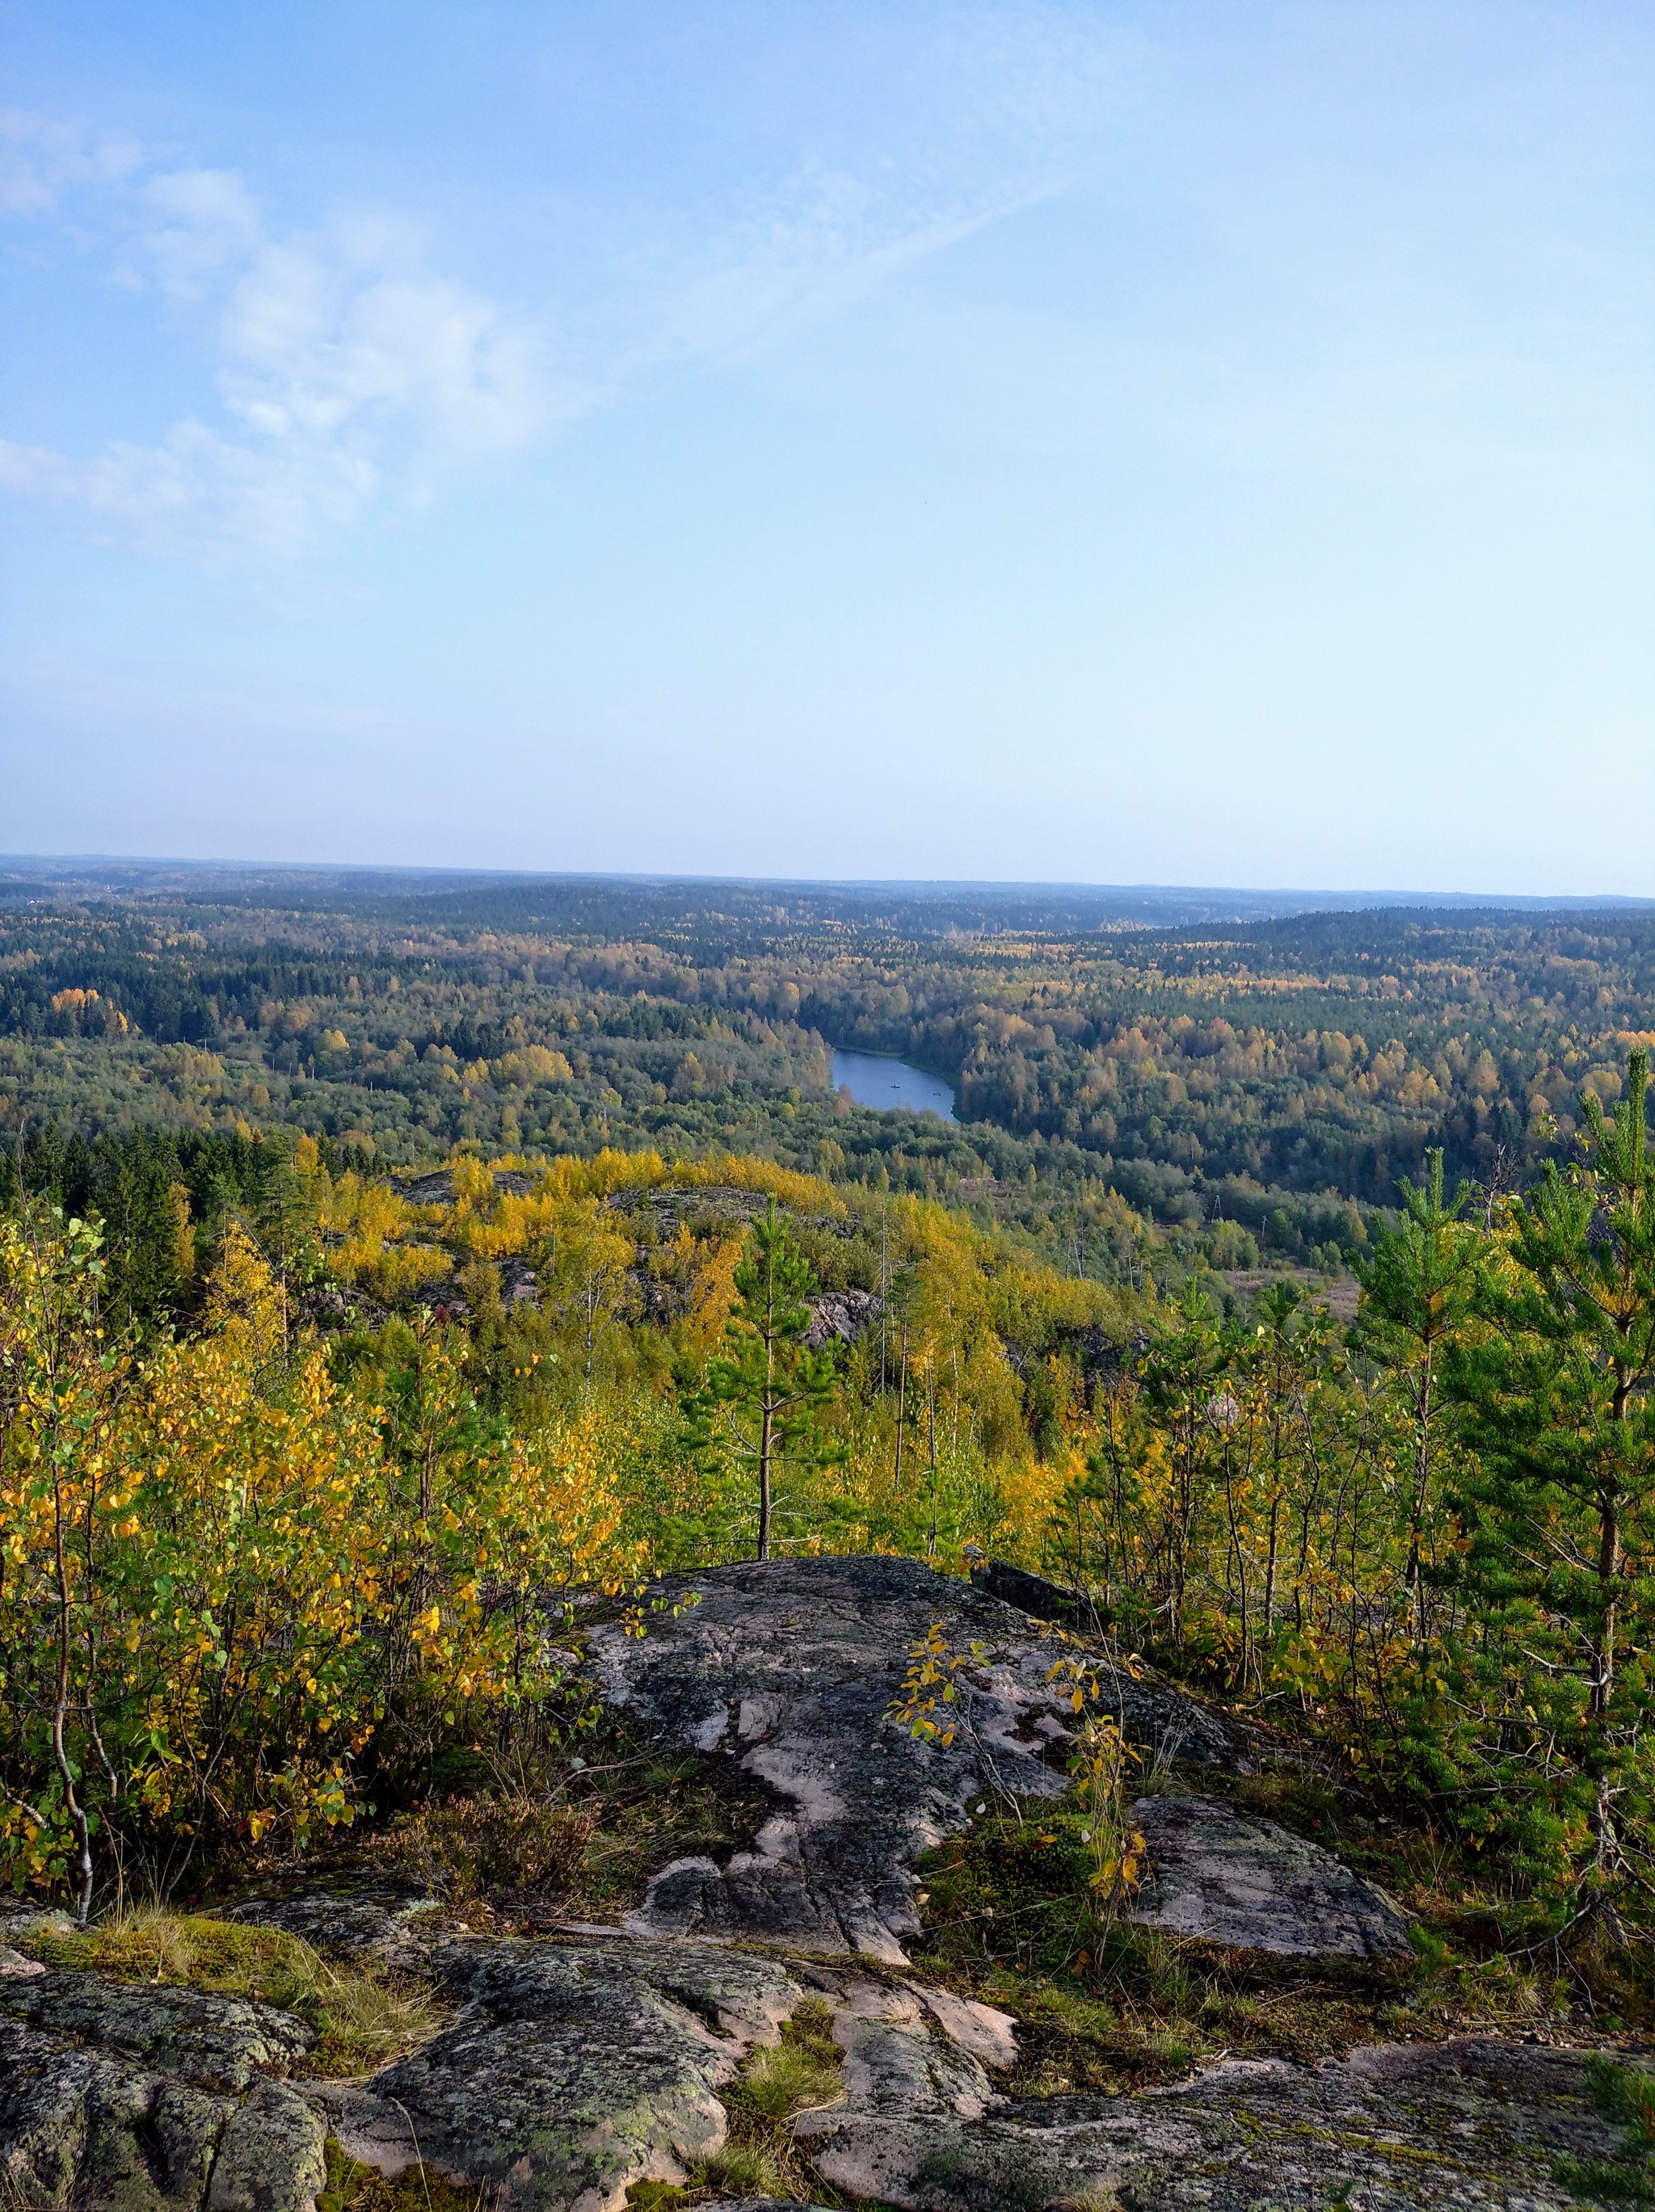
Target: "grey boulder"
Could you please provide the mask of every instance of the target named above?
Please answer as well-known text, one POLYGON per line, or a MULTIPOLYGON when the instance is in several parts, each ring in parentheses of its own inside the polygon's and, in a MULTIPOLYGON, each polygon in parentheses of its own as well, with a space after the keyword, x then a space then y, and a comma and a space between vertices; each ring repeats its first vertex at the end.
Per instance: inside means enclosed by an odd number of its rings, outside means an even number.
POLYGON ((420 2160, 463 2182, 491 2185, 499 2205, 547 2212, 592 2212, 623 2203, 628 2186, 643 2179, 680 2180, 690 2163, 721 2148, 727 2119, 717 2094, 756 2041, 772 2042, 804 1993, 781 1963, 703 1944, 640 1942, 622 1937, 608 1942, 444 1943, 433 1953, 432 1969, 460 2006, 452 2026, 360 2087, 312 2085, 333 2133, 349 2153, 392 2175, 420 2160))
POLYGON ((1374 1959, 1406 1955, 1410 1949, 1409 1921, 1386 1894, 1329 1852, 1265 1818, 1249 1815, 1211 1798, 1141 1798, 1130 1808, 1130 1821, 1146 1838, 1149 1878, 1125 1913, 1130 1921, 1175 1935, 1265 1953, 1374 1959))

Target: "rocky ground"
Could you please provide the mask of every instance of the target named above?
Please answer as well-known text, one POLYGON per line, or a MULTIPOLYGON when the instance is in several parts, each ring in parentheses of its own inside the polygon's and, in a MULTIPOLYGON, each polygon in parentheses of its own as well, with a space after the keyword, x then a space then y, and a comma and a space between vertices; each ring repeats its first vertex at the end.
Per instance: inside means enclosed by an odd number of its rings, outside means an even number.
MULTIPOLYGON (((614 1924, 573 1923, 514 1937, 466 1924, 440 1893, 357 1874, 234 1903, 238 1926, 283 1930, 337 1960, 374 1962, 429 1990, 432 2023, 415 2047, 357 2079, 313 2073, 313 2028, 281 2006, 65 1966, 40 1914, 0 1923, 0 2200, 20 2208, 110 2208, 110 2212, 277 2212, 447 2203, 582 2212, 687 2203, 760 2212, 770 2200, 718 2192, 734 2131, 767 2129, 789 2197, 945 2212, 1199 2206, 1214 2212, 1487 2206, 1529 2212, 1577 2203, 1583 2161, 1615 2161, 1609 2179, 1636 2182, 1623 2128, 1599 2108, 1583 2051, 1500 2035, 1366 2045, 1309 2063, 1228 2058, 1131 2094, 1029 2091, 1025 2020, 934 1972, 918 1861, 1008 1807, 1038 1809, 1062 1796, 1073 1709, 1040 1589, 1020 1586, 1025 1610, 908 1561, 857 1558, 723 1568, 671 1592, 642 1638, 594 1628, 589 1654, 607 1701, 660 1741, 732 1763, 765 1785, 773 1810, 744 1847, 671 1862, 614 1924), (960 1665, 953 1741, 918 1741, 891 1719, 916 1645, 937 1623, 960 1665), (792 2057, 812 2091, 780 2099, 778 2059, 792 2057)), ((1140 1672, 1102 1670, 1097 1688, 1155 1778, 1132 1811, 1147 1844, 1148 1876, 1131 1910, 1145 1928, 1236 1954, 1374 1963, 1410 1958, 1408 1916, 1360 1873, 1225 1791, 1248 1756, 1226 1717, 1140 1672)))

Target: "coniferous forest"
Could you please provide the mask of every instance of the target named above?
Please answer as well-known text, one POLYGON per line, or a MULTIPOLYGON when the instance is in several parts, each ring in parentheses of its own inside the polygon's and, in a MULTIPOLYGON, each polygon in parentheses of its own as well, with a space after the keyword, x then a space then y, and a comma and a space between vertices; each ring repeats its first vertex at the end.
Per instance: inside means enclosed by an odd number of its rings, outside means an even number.
MULTIPOLYGON (((905 1553, 958 1575, 985 1555, 1048 1577, 1124 1664, 1164 1669, 1256 1731, 1260 1801, 1364 1865, 1417 1916, 1415 1969, 1383 1997, 1390 2034, 1481 2021, 1646 2022, 1654 1872, 1655 1188, 1646 1058, 1655 1024, 1655 915, 1627 909, 1189 915, 1088 893, 143 872, 43 881, 15 869, 0 913, 0 1870, 10 1889, 91 1913, 117 1888, 179 1899, 341 1847, 451 1853, 531 1797, 557 1808, 559 1878, 578 1902, 683 1844, 671 1815, 631 1797, 547 1620, 595 1593, 648 1638, 656 1576, 753 1556, 905 1553), (899 1054, 955 1085, 957 1120, 860 1108, 831 1081, 835 1048, 899 1054)), ((1063 1827, 1034 1878, 1020 1816, 989 1821, 935 1881, 957 1906, 954 1962, 983 1993, 1043 1990, 1066 2035, 1153 2074, 1167 2051, 1277 2050, 1287 2030, 1130 1949, 1115 1912, 1135 1879, 1126 1753, 1094 1735, 1063 1827)), ((934 1734, 962 1656, 917 1654, 904 1723, 934 1734)))

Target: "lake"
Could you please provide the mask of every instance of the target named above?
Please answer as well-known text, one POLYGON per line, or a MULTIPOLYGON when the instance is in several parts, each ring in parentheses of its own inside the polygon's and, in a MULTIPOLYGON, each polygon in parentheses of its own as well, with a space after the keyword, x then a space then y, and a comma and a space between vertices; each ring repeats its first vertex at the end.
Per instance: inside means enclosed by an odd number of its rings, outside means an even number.
POLYGON ((953 1088, 943 1079, 891 1056, 835 1049, 831 1052, 831 1081, 836 1091, 848 1087, 855 1103, 880 1109, 899 1109, 912 1112, 933 1111, 946 1121, 955 1121, 953 1088))

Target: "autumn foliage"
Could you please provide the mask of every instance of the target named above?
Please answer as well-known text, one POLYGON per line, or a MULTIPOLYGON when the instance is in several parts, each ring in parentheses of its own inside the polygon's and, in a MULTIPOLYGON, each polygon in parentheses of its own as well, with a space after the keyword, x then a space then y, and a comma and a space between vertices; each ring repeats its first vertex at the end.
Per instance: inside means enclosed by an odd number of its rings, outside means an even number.
POLYGON ((287 1328, 272 1269, 244 1232, 227 1237, 202 1333, 139 1355, 109 1346, 98 1323, 98 1239, 84 1224, 0 1224, 0 1376, 5 1425, 0 1483, 0 1686, 5 1713, 0 1839, 14 1881, 70 1882, 83 1903, 100 1859, 145 1853, 150 1874, 235 1840, 300 1844, 358 1816, 377 1737, 534 1696, 547 1686, 545 1611, 570 1584, 622 1585, 643 1568, 598 1424, 588 1411, 524 1438, 482 1419, 441 1333, 424 1329, 389 1388, 363 1389, 338 1380, 319 1339, 287 1328))

